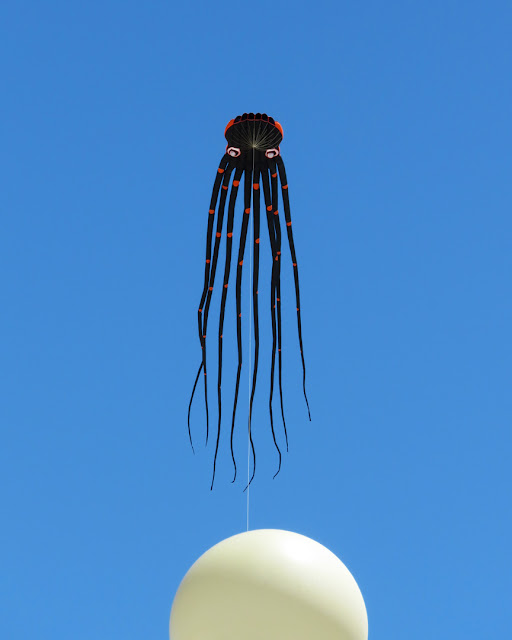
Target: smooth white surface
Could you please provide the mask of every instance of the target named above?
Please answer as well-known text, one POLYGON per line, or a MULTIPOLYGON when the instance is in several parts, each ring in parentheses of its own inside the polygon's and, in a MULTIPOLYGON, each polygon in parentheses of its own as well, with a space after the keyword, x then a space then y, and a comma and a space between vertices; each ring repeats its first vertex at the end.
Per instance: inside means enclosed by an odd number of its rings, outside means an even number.
POLYGON ((251 531, 228 538, 211 548, 197 560, 185 576, 174 599, 170 621, 170 640, 368 640, 368 626, 366 610, 361 593, 353 577, 341 561, 325 547, 307 537, 292 532, 268 529, 251 531))

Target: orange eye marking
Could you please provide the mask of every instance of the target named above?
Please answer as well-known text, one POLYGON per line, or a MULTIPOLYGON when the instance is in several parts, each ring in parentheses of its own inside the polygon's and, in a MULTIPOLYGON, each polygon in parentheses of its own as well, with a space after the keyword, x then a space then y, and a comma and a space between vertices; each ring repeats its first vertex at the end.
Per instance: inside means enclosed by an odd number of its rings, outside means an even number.
POLYGON ((211 215, 215 213, 215 210, 211 209, 209 209, 209 214, 211 215))
POLYGON ((258 237, 255 241, 256 244, 259 244, 260 243, 260 239, 258 237))
POLYGON ((259 183, 253 183, 253 188, 256 190, 260 189, 259 188, 259 183))
POLYGON ((268 205, 270 206, 267 206, 267 210, 270 211, 272 210, 272 205, 268 205))
POLYGON ((246 208, 248 209, 245 209, 245 214, 249 214, 250 212, 250 208, 246 208))
POLYGON ((290 221, 286 223, 288 227, 291 226, 292 222, 290 221))
POLYGON ((223 172, 224 174, 224 169, 218 168, 218 173, 222 174, 223 172))
POLYGON ((228 234, 227 232, 227 237, 231 238, 233 235, 232 231, 231 233, 230 231, 228 234))
POLYGON ((241 182, 237 180, 233 180, 233 185, 234 187, 238 187, 240 183, 241 182))
POLYGON ((277 176, 277 172, 273 174, 271 174, 272 179, 273 178, 276 178, 277 176))

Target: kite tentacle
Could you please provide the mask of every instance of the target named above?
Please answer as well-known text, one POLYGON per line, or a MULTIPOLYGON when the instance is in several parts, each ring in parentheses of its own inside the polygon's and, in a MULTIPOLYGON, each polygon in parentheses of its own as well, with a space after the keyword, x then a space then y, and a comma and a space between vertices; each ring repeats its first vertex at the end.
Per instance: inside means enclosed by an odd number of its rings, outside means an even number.
POLYGON ((199 375, 204 365, 204 349, 203 326, 203 320, 202 316, 204 303, 207 295, 210 274, 211 250, 213 228, 215 213, 220 187, 225 170, 228 165, 230 156, 225 153, 219 164, 213 187, 212 192, 208 216, 208 221, 206 243, 206 253, 205 266, 204 285, 198 309, 198 332, 200 344, 203 351, 203 356, 193 388, 190 399, 188 413, 188 424, 189 438, 194 451, 190 429, 190 413, 193 399, 199 375))
POLYGON ((254 356, 253 375, 249 409, 248 432, 252 455, 253 463, 253 469, 251 477, 244 491, 248 488, 254 478, 256 466, 256 459, 254 445, 252 437, 252 418, 253 404, 256 386, 259 358, 259 325, 258 302, 259 268, 260 232, 260 199, 259 168, 256 168, 253 177, 253 219, 254 241, 253 264, 253 308, 254 330, 254 356))
POLYGON ((233 166, 228 165, 224 173, 222 188, 219 201, 217 221, 216 234, 211 265, 209 283, 203 316, 203 329, 202 333, 203 337, 203 363, 204 383, 205 401, 207 421, 206 440, 206 444, 208 443, 209 429, 207 383, 206 343, 207 328, 209 309, 211 302, 216 273, 219 250, 222 233, 225 205, 229 182, 233 170, 233 166))
MULTIPOLYGON (((242 364, 242 344, 241 321, 242 314, 241 309, 241 292, 242 270, 249 218, 251 209, 252 169, 246 169, 244 176, 244 213, 242 223, 237 265, 236 294, 237 332, 238 358, 238 364, 233 407, 231 431, 230 439, 231 453, 234 462, 233 440, 235 420, 239 389, 242 364)), ((237 469, 235 464, 235 473, 232 482, 236 480, 237 469)))
POLYGON ((308 411, 309 420, 311 420, 310 410, 306 392, 305 379, 306 381, 306 370, 303 349, 301 323, 300 300, 299 279, 297 262, 291 225, 292 225, 288 190, 288 186, 285 168, 282 158, 278 155, 277 163, 281 185, 283 204, 289 244, 293 267, 296 296, 297 318, 298 332, 303 371, 303 391, 308 411))
POLYGON ((277 252, 275 242, 275 234, 273 216, 273 212, 268 171, 268 167, 261 172, 268 229, 272 255, 272 268, 270 298, 270 305, 272 325, 272 350, 270 380, 269 409, 271 428, 273 440, 279 456, 279 462, 278 469, 274 477, 278 474, 281 468, 282 458, 281 450, 278 445, 275 433, 273 418, 273 410, 272 406, 275 370, 276 340, 276 322, 275 301, 275 292, 276 264, 277 252))
MULTIPOLYGON (((223 331, 226 301, 231 264, 234 218, 236 200, 241 176, 243 172, 243 168, 236 168, 230 193, 226 233, 227 232, 224 277, 220 311, 218 342, 218 419, 216 445, 215 449, 211 487, 212 490, 215 477, 217 455, 219 446, 222 411, 221 398, 222 362, 223 331)), ((233 456, 233 460, 236 469, 236 463, 233 456)))
POLYGON ((272 190, 273 218, 276 241, 276 289, 275 302, 277 323, 278 349, 278 378, 280 401, 281 412, 286 442, 286 447, 288 452, 288 440, 284 407, 282 383, 282 333, 281 310, 281 227, 279 218, 278 203, 278 185, 276 164, 272 161, 271 166, 272 190))

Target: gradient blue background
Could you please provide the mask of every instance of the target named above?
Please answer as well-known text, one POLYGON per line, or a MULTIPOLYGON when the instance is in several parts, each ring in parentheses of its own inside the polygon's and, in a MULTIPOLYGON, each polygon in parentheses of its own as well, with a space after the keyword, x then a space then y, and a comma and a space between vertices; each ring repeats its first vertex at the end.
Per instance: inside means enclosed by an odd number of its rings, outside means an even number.
MULTIPOLYGON (((0 6, 1 138, 0 329, 1 525, 0 637, 7 639, 165 638, 172 598, 186 570, 210 545, 247 528, 243 477, 233 486, 227 439, 222 439, 216 490, 209 492, 213 449, 204 449, 204 415, 200 396, 191 414, 197 455, 191 455, 186 428, 187 403, 200 354, 196 333, 196 312, 202 286, 207 207, 227 121, 243 111, 267 111, 284 125, 282 152, 288 172, 301 281, 304 341, 313 421, 309 424, 302 396, 291 267, 283 269, 285 398, 291 446, 281 474, 272 482, 277 459, 270 440, 267 406, 270 325, 266 294, 261 297, 262 364, 254 422, 259 464, 250 497, 250 528, 287 528, 315 538, 341 557, 358 581, 368 608, 371 639, 505 638, 511 629, 510 476, 512 349, 511 96, 511 5, 504 1, 252 3, 90 2, 6 2, 0 6)), ((236 367, 233 288, 225 332, 225 403, 228 413, 236 367)), ((246 475, 245 425, 247 374, 245 367, 236 444, 242 476, 246 475)), ((263 287, 268 287, 268 240, 262 241, 263 287)), ((211 331, 215 336, 219 297, 214 298, 211 331)), ((248 279, 244 280, 244 308, 248 310, 248 279)))

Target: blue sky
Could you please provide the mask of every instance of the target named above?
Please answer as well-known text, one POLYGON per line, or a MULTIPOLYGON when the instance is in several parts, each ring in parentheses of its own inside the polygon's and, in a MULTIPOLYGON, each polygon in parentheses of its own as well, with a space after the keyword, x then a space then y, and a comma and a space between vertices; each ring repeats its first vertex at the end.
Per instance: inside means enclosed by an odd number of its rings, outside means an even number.
MULTIPOLYGON (((262 360, 253 427, 258 450, 258 470, 250 495, 250 528, 287 528, 319 540, 342 559, 358 581, 367 605, 371 639, 505 638, 511 622, 510 508, 512 256, 511 190, 511 8, 508 2, 319 2, 312 4, 203 2, 177 7, 171 2, 3 2, 0 11, 2 98, 0 281, 1 570, 0 575, 0 635, 5 638, 165 638, 172 598, 186 570, 207 547, 246 528, 246 501, 242 481, 232 486, 228 440, 223 439, 215 491, 209 492, 213 448, 204 449, 204 412, 198 397, 191 417, 197 454, 190 452, 186 423, 188 398, 200 355, 195 316, 201 292, 208 203, 227 121, 243 111, 265 111, 283 123, 285 135, 281 149, 288 173, 300 277, 311 424, 302 398, 291 267, 283 267, 284 386, 290 447, 277 480, 267 409, 270 322, 265 304, 261 304, 262 360)), ((230 296, 225 333, 225 395, 229 407, 236 368, 234 305, 230 296)), ((242 395, 236 443, 241 469, 245 463, 246 394, 242 395)), ((269 243, 262 242, 262 282, 268 287, 269 243)), ((213 298, 213 335, 219 299, 213 298)))

